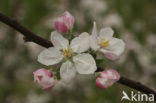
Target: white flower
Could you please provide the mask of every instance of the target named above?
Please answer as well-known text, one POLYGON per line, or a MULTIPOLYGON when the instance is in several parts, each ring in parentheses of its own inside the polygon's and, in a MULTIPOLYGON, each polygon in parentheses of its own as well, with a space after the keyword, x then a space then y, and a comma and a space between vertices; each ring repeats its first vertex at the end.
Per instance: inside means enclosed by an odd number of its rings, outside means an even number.
POLYGON ((82 53, 88 50, 90 46, 89 41, 89 34, 85 32, 81 34, 77 37, 72 40, 70 44, 69 45, 69 41, 60 34, 59 32, 55 31, 51 33, 51 42, 53 43, 54 47, 51 47, 42 51, 39 55, 38 57, 38 61, 43 64, 49 66, 49 65, 53 65, 61 62, 63 58, 66 58, 68 60, 62 64, 60 70, 61 79, 66 83, 69 83, 71 79, 72 80, 76 73, 76 71, 80 74, 93 74, 96 70, 97 69, 96 64, 93 57, 90 54, 86 53, 82 53))
POLYGON ((102 28, 100 31, 98 36, 97 31, 96 24, 94 21, 94 25, 93 29, 92 34, 90 37, 90 45, 93 50, 96 51, 102 52, 106 58, 113 60, 117 60, 123 52, 125 48, 125 42, 124 44, 123 40, 116 38, 113 37, 113 34, 114 32, 110 27, 102 28))

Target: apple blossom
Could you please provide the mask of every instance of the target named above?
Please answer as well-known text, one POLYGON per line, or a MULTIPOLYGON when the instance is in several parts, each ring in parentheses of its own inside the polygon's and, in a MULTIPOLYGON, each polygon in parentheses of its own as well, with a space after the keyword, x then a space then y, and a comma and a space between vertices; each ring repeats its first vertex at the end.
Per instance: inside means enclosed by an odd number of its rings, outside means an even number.
POLYGON ((66 25, 69 30, 71 30, 73 27, 75 20, 74 16, 73 16, 67 11, 65 12, 64 12, 62 17, 64 22, 65 22, 66 25))
POLYGON ((113 83, 117 82, 120 78, 120 76, 118 72, 117 71, 113 69, 108 69, 110 70, 106 70, 100 73, 101 74, 97 77, 96 81, 96 84, 99 88, 104 89, 105 89, 113 85, 113 83))
POLYGON ((112 60, 115 60, 119 59, 120 56, 123 52, 125 48, 125 42, 124 44, 123 40, 116 38, 113 37, 113 35, 114 31, 109 27, 104 28, 100 30, 99 35, 98 35, 95 21, 94 24, 92 34, 90 37, 90 43, 91 49, 95 50, 93 51, 98 51, 104 54, 105 57, 112 60))
POLYGON ((55 29, 59 32, 65 33, 69 30, 68 29, 64 21, 63 22, 63 18, 60 17, 54 20, 54 25, 55 29))
POLYGON ((72 80, 76 73, 77 72, 80 74, 93 74, 96 70, 97 69, 95 61, 93 57, 88 53, 82 53, 88 50, 90 46, 89 43, 89 34, 85 32, 81 34, 77 37, 76 37, 72 40, 70 44, 69 45, 69 41, 60 34, 59 32, 55 31, 51 33, 51 41, 54 46, 44 50, 40 53, 38 57, 38 61, 43 64, 49 66, 49 65, 53 65, 58 63, 63 62, 60 68, 60 75, 62 80, 66 83, 69 83, 71 79, 72 80), (63 60, 66 60, 64 63, 63 60))
POLYGON ((41 69, 39 69, 34 72, 33 71, 34 76, 34 80, 38 85, 42 87, 43 90, 48 90, 52 88, 53 86, 54 88, 55 82, 53 74, 48 70, 43 68, 41 69))
POLYGON ((73 26, 75 21, 73 16, 67 11, 63 13, 62 17, 59 17, 54 20, 54 25, 55 29, 59 32, 66 33, 68 30, 72 30, 73 26))

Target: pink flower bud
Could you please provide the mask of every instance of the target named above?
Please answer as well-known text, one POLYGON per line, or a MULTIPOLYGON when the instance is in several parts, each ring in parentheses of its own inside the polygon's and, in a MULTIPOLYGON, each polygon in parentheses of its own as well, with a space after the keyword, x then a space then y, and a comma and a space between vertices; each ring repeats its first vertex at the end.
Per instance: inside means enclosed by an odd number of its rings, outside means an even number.
POLYGON ((96 84, 99 88, 104 89, 109 88, 111 86, 120 79, 120 75, 119 74, 116 70, 112 69, 108 69, 110 70, 106 70, 100 73, 101 74, 97 77, 96 82, 96 84))
POLYGON ((54 25, 55 29, 59 32, 66 33, 67 31, 72 29, 74 24, 74 20, 75 21, 73 16, 67 11, 63 13, 62 17, 59 17, 54 20, 54 25))
POLYGON ((60 17, 60 18, 55 19, 54 21, 54 25, 55 29, 59 32, 65 33, 69 30, 68 29, 64 21, 63 22, 63 18, 60 17))
POLYGON ((52 88, 55 84, 55 81, 53 75, 49 70, 42 68, 43 69, 39 69, 34 72, 33 71, 34 76, 34 80, 38 85, 42 87, 43 90, 48 90, 52 88))
POLYGON ((63 21, 64 21, 68 29, 71 30, 73 27, 75 20, 73 16, 67 11, 66 12, 65 11, 63 15, 62 18, 63 16, 63 21))

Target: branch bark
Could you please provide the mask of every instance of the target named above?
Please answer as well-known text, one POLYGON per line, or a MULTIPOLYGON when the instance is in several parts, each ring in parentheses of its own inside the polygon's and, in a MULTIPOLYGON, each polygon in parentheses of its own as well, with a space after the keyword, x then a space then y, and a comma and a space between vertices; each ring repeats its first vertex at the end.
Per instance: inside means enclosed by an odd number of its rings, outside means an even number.
POLYGON ((51 42, 42 38, 39 36, 38 36, 29 30, 25 27, 23 26, 15 20, 8 17, 1 13, 0 14, 0 21, 1 21, 6 24, 13 28, 19 32, 22 33, 23 37, 24 35, 24 40, 27 41, 33 42, 38 44, 42 46, 47 48, 53 46, 51 42))
MULTIPOLYGON (((1 13, 0 14, 0 21, 3 22, 3 23, 8 25, 13 28, 19 32, 24 36, 24 39, 27 43, 27 41, 32 42, 33 42, 42 46, 46 48, 52 47, 53 46, 51 42, 42 38, 43 37, 38 36, 19 23, 15 20, 8 17, 1 13)), ((121 76, 120 80, 117 82, 119 83, 126 86, 134 89, 143 93, 148 94, 146 95, 153 94, 154 94, 155 100, 156 102, 156 91, 144 85, 139 82, 134 81, 129 79, 125 77, 123 77, 121 76)), ((99 72, 104 70, 103 69, 98 67, 97 71, 95 72, 99 72)))

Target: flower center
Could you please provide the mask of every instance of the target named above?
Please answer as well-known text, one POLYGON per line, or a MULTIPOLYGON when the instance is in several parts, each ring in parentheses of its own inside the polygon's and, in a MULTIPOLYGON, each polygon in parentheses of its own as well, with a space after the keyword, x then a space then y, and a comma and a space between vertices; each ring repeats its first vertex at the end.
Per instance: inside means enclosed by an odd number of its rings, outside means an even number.
POLYGON ((63 55, 68 58, 70 58, 72 56, 73 52, 73 51, 70 47, 69 45, 66 50, 66 48, 62 48, 61 51, 62 55, 63 55))
POLYGON ((102 38, 99 44, 100 48, 103 48, 109 46, 109 41, 104 38, 102 38))

